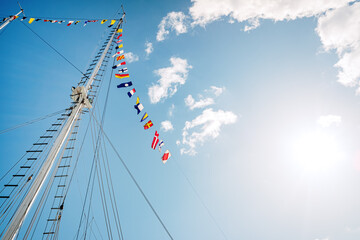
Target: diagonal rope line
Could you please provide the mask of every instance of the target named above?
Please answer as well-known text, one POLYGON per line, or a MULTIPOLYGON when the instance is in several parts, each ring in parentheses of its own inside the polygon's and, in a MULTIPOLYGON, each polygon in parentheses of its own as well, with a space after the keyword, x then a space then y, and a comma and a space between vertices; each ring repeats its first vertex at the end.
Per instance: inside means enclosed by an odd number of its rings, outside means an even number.
POLYGON ((33 30, 23 22, 21 22, 22 24, 32 32, 46 44, 58 54, 66 61, 78 71, 85 77, 88 79, 89 79, 88 76, 87 76, 78 68, 69 60, 56 49, 48 42, 33 30))
POLYGON ((0 134, 2 134, 16 129, 27 125, 32 124, 34 123, 45 119, 56 115, 60 113, 65 111, 66 110, 62 110, 46 115, 42 117, 37 118, 14 126, 3 130, 0 130, 0 134))
POLYGON ((133 181, 144 198, 162 226, 171 240, 173 240, 173 238, 169 231, 166 227, 164 223, 147 197, 131 172, 124 161, 107 135, 104 131, 101 124, 98 121, 94 115, 92 111, 90 111, 91 114, 93 118, 99 127, 103 134, 106 138, 115 152, 117 156, 126 170, 129 175, 133 181))

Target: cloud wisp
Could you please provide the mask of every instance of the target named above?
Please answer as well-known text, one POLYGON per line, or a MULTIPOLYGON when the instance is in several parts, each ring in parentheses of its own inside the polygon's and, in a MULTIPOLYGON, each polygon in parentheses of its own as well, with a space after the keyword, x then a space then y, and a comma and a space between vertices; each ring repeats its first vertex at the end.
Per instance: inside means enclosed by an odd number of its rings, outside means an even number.
POLYGON ((333 125, 338 126, 340 125, 342 121, 342 117, 337 115, 327 115, 323 116, 320 116, 317 121, 317 122, 320 126, 325 128, 333 125))
POLYGON ((162 122, 161 123, 161 129, 165 132, 175 129, 174 128, 172 124, 169 120, 167 120, 162 122))
POLYGON ((154 50, 153 45, 151 42, 146 42, 145 45, 146 49, 145 47, 146 56, 148 57, 153 51, 154 50))
POLYGON ((182 34, 187 32, 188 25, 187 22, 188 17, 182 12, 170 12, 162 19, 158 27, 158 30, 156 38, 157 41, 163 41, 169 35, 170 31, 175 31, 176 35, 182 34))
POLYGON ((202 98, 198 101, 194 101, 196 100, 191 96, 193 95, 188 95, 185 99, 185 105, 188 106, 190 110, 193 110, 197 108, 204 108, 215 103, 214 99, 212 98, 202 98))
POLYGON ((183 154, 196 155, 196 146, 203 144, 206 140, 210 139, 214 139, 218 137, 220 133, 222 126, 235 123, 238 117, 234 113, 230 111, 225 111, 221 110, 215 111, 211 108, 209 108, 204 110, 201 114, 191 121, 186 121, 183 129, 182 136, 182 144, 186 146, 186 147, 181 148, 180 152, 183 154))
POLYGON ((154 71, 156 75, 160 76, 160 78, 157 82, 157 84, 153 84, 148 90, 148 94, 150 98, 150 102, 154 104, 162 100, 172 96, 176 93, 179 85, 183 85, 186 81, 188 76, 188 72, 193 66, 189 65, 186 59, 171 57, 170 59, 171 67, 161 68, 154 71))
POLYGON ((128 63, 130 63, 134 62, 139 61, 139 57, 135 54, 131 52, 128 52, 124 54, 125 58, 128 63))

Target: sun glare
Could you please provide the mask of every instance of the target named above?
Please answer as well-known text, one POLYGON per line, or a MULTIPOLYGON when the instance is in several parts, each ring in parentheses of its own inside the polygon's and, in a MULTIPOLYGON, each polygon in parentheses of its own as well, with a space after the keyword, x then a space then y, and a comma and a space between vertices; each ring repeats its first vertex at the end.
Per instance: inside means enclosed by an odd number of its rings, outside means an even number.
POLYGON ((338 144, 336 140, 333 136, 324 133, 318 132, 308 133, 301 136, 294 146, 294 154, 297 161, 307 170, 312 171, 316 171, 325 170, 332 166, 340 159, 341 155, 338 144))

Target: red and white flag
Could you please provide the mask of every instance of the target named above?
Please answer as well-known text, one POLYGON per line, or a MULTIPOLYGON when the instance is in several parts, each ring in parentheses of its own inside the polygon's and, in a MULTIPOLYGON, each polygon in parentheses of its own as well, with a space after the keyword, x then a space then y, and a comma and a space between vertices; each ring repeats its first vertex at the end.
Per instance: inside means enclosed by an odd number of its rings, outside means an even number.
POLYGON ((171 157, 171 152, 170 154, 169 150, 166 150, 163 156, 162 155, 162 160, 164 164, 165 164, 170 157, 171 157))
POLYGON ((69 21, 67 25, 68 26, 69 26, 75 21, 69 21))
POLYGON ((124 50, 122 50, 120 51, 115 53, 112 57, 116 57, 115 56, 123 54, 124 50))
POLYGON ((155 135, 152 142, 151 148, 154 149, 155 149, 159 141, 159 134, 156 130, 155 135))
POLYGON ((119 40, 115 43, 121 43, 122 42, 122 38, 121 40, 119 40))

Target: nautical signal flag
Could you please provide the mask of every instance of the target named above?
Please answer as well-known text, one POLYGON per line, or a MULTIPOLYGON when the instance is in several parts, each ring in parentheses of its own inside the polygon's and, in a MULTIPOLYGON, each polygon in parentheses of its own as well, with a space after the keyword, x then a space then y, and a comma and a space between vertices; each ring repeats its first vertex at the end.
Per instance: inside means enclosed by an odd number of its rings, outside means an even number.
POLYGON ((129 97, 130 99, 136 91, 134 87, 132 90, 127 93, 129 97))
POLYGON ((69 26, 75 21, 69 21, 67 25, 68 26, 69 26))
POLYGON ((81 21, 75 21, 74 25, 75 24, 76 25, 81 21))
POLYGON ((105 23, 107 20, 108 19, 103 19, 101 22, 101 24, 105 23))
POLYGON ((122 79, 123 78, 128 78, 129 76, 129 74, 115 74, 115 77, 122 79))
POLYGON ((151 148, 155 150, 157 145, 159 141, 159 134, 156 130, 155 133, 155 135, 152 142, 151 148))
POLYGON ((23 18, 19 21, 22 21, 26 19, 28 17, 21 17, 23 18))
POLYGON ((122 48, 123 46, 123 44, 121 44, 117 46, 116 49, 122 48))
POLYGON ((144 125, 144 129, 146 130, 153 126, 153 124, 151 120, 150 120, 144 125))
POLYGON ((122 37, 122 33, 120 34, 119 35, 116 39, 120 39, 118 38, 122 37))
POLYGON ((141 123, 142 122, 148 118, 148 115, 145 111, 145 113, 141 119, 141 123))
POLYGON ((169 150, 166 150, 163 156, 162 157, 162 163, 163 161, 164 165, 171 156, 171 152, 170 154, 169 150))
POLYGON ((34 18, 30 18, 29 20, 29 24, 30 24, 36 19, 34 18))
POLYGON ((118 33, 122 33, 122 29, 118 29, 117 32, 118 33))
POLYGON ((110 27, 117 21, 115 20, 111 20, 111 22, 109 26, 107 27, 110 27))
POLYGON ((161 150, 164 145, 164 141, 162 140, 161 140, 158 146, 159 152, 161 152, 161 150))
POLYGON ((122 42, 122 38, 121 40, 119 40, 115 43, 121 43, 122 42))
POLYGON ((122 88, 132 86, 132 82, 131 81, 129 82, 122 83, 117 86, 117 88, 122 88))
POLYGON ((128 69, 126 68, 124 68, 119 70, 118 69, 119 73, 123 73, 128 71, 128 69))
POLYGON ((122 62, 112 67, 114 69, 115 69, 120 66, 123 65, 127 64, 126 63, 125 61, 123 62, 122 62))
POLYGON ((134 105, 134 107, 137 111, 137 114, 139 114, 144 108, 142 104, 141 103, 137 103, 139 104, 134 105))
POLYGON ((112 57, 116 57, 115 56, 123 54, 124 50, 122 50, 120 51, 115 53, 112 57))
POLYGON ((124 59, 126 57, 123 55, 119 56, 115 59, 118 61, 124 59))

